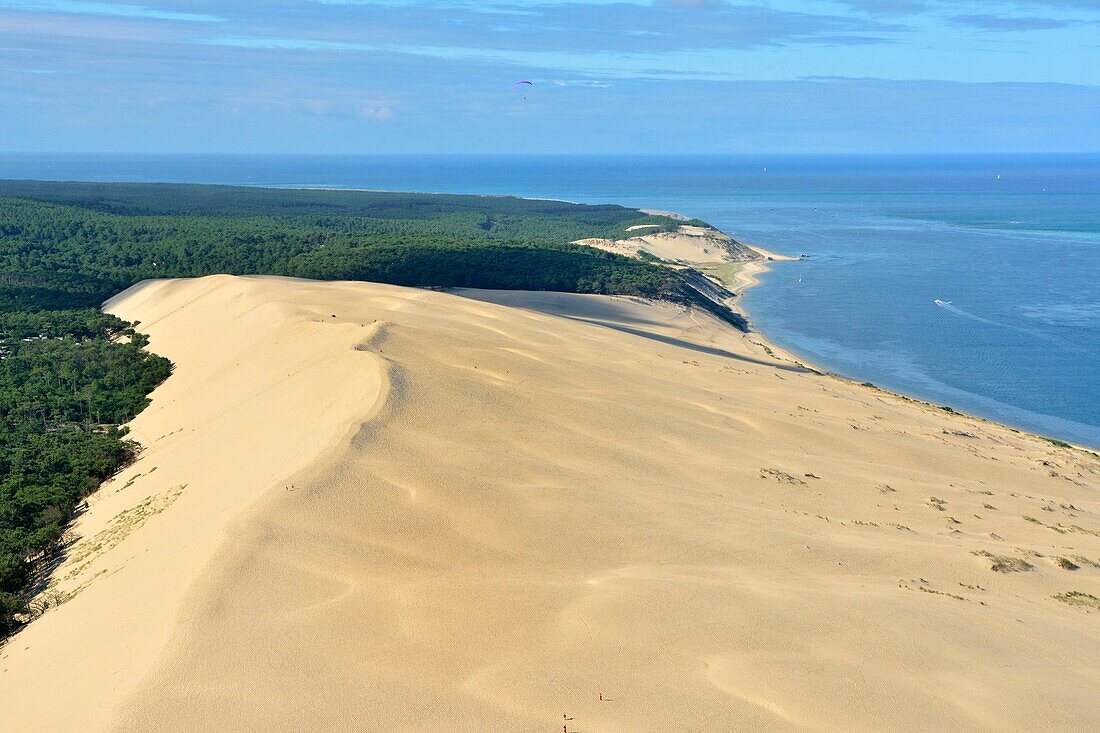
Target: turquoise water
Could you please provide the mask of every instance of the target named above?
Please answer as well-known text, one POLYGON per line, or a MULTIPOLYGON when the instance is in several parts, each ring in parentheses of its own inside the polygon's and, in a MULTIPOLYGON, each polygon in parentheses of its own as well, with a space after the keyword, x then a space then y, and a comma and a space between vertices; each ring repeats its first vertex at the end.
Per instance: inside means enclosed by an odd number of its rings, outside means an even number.
POLYGON ((755 323, 768 337, 809 360, 846 375, 1059 438, 1100 446, 1100 155, 1071 156, 891 157, 452 157, 0 156, 0 178, 169 181, 339 187, 523 195, 666 209, 705 219, 734 235, 786 254, 809 254, 805 261, 777 264, 744 302, 755 323))

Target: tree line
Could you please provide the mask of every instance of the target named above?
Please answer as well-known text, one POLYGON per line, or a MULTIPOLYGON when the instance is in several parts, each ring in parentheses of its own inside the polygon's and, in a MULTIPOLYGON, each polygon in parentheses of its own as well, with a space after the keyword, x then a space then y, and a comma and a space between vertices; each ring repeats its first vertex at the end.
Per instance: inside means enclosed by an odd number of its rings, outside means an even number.
POLYGON ((143 279, 218 274, 274 274, 326 280, 366 280, 412 286, 453 286, 637 295, 688 301, 692 292, 672 269, 570 243, 588 237, 620 239, 636 224, 674 230, 676 221, 617 206, 594 206, 517 198, 187 185, 66 183, 0 180, 0 638, 16 629, 28 612, 27 595, 36 573, 58 551, 66 527, 87 495, 132 459, 138 449, 121 426, 146 407, 151 390, 171 373, 170 362, 144 349, 148 341, 129 324, 98 310, 102 301, 143 279))

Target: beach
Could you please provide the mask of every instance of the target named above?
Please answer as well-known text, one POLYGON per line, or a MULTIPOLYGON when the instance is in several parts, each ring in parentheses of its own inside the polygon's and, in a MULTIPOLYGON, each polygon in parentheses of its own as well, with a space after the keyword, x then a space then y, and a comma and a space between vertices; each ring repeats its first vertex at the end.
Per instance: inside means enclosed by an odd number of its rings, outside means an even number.
POLYGON ((272 277, 213 277, 142 282, 108 302, 106 310, 134 321, 176 369, 130 426, 142 457, 92 496, 52 589, 59 602, 0 649, 0 695, 5 701, 5 731, 265 730, 663 730, 1086 730, 1100 726, 1097 700, 1100 597, 1100 459, 1095 455, 776 359, 758 333, 745 335, 698 309, 632 298, 510 291, 432 291, 358 282, 318 282, 272 277))

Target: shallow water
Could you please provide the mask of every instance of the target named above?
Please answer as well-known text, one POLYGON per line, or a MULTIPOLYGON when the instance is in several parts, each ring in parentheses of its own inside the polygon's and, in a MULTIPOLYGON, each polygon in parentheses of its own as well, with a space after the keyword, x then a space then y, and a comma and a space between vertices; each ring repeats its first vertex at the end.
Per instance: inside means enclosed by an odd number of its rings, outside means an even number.
POLYGON ((1048 435, 1100 447, 1100 155, 1066 156, 868 157, 512 157, 0 156, 0 177, 66 180, 131 180, 314 186, 523 195, 668 209, 704 219, 734 235, 786 254, 809 254, 807 261, 777 264, 744 301, 755 323, 769 338, 809 360, 846 375, 1048 435))

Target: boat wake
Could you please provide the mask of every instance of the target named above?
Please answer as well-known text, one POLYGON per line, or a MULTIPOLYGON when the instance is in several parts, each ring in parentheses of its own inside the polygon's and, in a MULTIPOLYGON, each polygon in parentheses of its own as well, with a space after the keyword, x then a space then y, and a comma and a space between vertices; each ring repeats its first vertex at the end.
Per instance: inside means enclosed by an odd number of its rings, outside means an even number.
POLYGON ((1000 323, 974 314, 964 310, 956 306, 950 301, 937 299, 933 302, 938 306, 954 314, 976 321, 999 327, 1011 328, 1022 331, 1027 330, 1021 328, 1000 323))
POLYGON ((1012 330, 1052 341, 1064 346, 1072 346, 1062 339, 1040 331, 1010 324, 996 321, 971 313, 955 305, 950 301, 935 299, 934 304, 941 308, 961 317, 1000 328, 1012 330))

